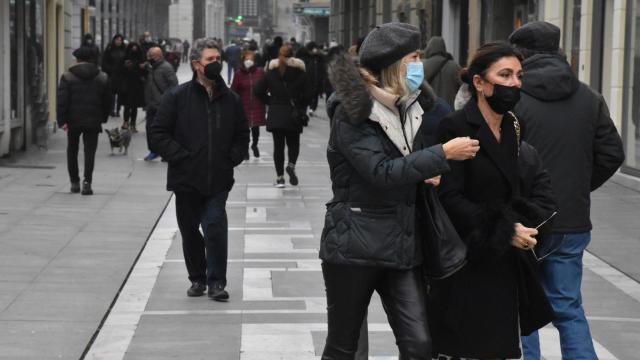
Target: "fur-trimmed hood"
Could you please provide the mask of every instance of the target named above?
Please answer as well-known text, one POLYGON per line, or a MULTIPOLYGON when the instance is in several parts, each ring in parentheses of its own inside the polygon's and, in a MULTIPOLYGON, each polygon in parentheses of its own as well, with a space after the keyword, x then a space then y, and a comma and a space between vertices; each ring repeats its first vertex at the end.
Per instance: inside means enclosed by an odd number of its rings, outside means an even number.
MULTIPOLYGON (((298 58, 292 57, 288 57, 286 61, 287 66, 299 69, 303 71, 306 71, 306 67, 304 61, 298 58)), ((279 64, 279 59, 277 58, 272 60, 271 60, 268 65, 268 70, 272 70, 278 68, 279 64)))
MULTIPOLYGON (((328 76, 331 83, 335 90, 335 95, 330 103, 328 111, 331 117, 337 104, 342 104, 342 106, 352 124, 359 124, 369 119, 373 108, 374 99, 366 82, 361 76, 359 71, 352 59, 346 55, 335 56, 330 63, 328 69, 328 76)), ((436 105, 436 97, 434 92, 430 86, 424 81, 420 88, 420 93, 418 96, 418 101, 424 112, 430 112, 436 105)))

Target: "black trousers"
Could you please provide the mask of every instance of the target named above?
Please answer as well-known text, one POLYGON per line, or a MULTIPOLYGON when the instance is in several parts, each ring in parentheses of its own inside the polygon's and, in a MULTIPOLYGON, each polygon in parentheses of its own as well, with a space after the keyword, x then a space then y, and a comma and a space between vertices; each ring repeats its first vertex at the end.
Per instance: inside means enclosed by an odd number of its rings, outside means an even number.
POLYGON ((328 333, 322 360, 354 360, 361 329, 373 291, 378 291, 398 346, 401 360, 431 360, 431 339, 427 322, 425 290, 419 267, 409 270, 400 270, 377 267, 322 263, 322 268, 326 289, 328 316, 328 333))
POLYGON ((136 107, 125 105, 124 107, 124 111, 123 118, 124 116, 124 121, 129 123, 130 127, 135 127, 136 125, 137 114, 138 110, 137 107, 136 107))
POLYGON ((277 176, 284 176, 284 164, 285 158, 284 154, 285 146, 285 142, 288 149, 288 163, 296 164, 300 148, 300 133, 296 131, 274 130, 272 132, 274 144, 274 150, 273 155, 277 176))
POLYGON ((92 182, 92 174, 94 169, 95 155, 97 148, 99 130, 95 128, 88 129, 84 128, 69 128, 67 135, 68 139, 67 154, 67 158, 68 172, 70 177, 70 181, 75 183, 80 181, 78 163, 78 157, 80 137, 82 135, 84 150, 84 180, 90 183, 92 182))
POLYGON ((182 239, 183 253, 190 281, 197 281, 212 286, 218 284, 225 288, 227 281, 228 231, 228 222, 226 210, 226 203, 228 196, 228 192, 224 192, 211 196, 205 196, 195 192, 176 192, 175 196, 177 220, 182 239), (203 233, 199 232, 201 227, 203 233))
POLYGON ((153 123, 156 113, 157 115, 157 110, 152 108, 147 108, 146 111, 146 121, 145 123, 146 137, 149 151, 152 151, 149 145, 150 143, 149 135, 150 133, 150 128, 153 123))
POLYGON ((260 127, 258 126, 251 128, 252 144, 252 146, 257 146, 258 144, 259 139, 260 135, 260 127))

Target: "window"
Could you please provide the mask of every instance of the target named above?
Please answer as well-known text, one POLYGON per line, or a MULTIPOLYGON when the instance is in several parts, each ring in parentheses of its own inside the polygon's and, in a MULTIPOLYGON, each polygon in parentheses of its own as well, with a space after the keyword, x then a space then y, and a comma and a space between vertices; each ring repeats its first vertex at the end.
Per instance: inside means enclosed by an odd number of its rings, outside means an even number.
POLYGON ((504 41, 516 29, 528 22, 538 20, 540 8, 538 0, 516 0, 508 2, 497 0, 482 0, 481 7, 482 11, 481 26, 481 43, 485 43, 493 41, 504 41))
POLYGON ((628 0, 626 28, 627 37, 626 40, 627 58, 625 63, 626 71, 625 77, 627 82, 626 91, 624 98, 625 107, 623 129, 622 133, 625 146, 626 160, 623 168, 623 172, 635 175, 640 176, 640 43, 640 0, 628 0))
POLYGON ((563 37, 564 37, 563 44, 563 48, 567 58, 576 76, 578 75, 579 65, 580 39, 581 5, 582 0, 568 0, 565 4, 565 13, 563 37))

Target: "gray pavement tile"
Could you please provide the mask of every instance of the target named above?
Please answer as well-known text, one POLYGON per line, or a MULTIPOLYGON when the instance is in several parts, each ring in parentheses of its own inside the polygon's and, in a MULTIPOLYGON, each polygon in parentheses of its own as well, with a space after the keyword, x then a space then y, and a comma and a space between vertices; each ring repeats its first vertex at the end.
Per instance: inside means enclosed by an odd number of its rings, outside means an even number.
POLYGON ((143 316, 125 356, 124 360, 144 359, 239 359, 240 355, 241 327, 241 316, 231 315, 210 316, 200 315, 160 316, 143 316))
MULTIPOLYGON (((583 295, 583 302, 587 316, 600 316, 640 318, 640 305, 637 301, 621 291, 613 285, 587 269, 584 272, 582 289, 583 295)), ((640 330, 640 323, 638 323, 639 328, 640 330)))
POLYGON ((615 356, 621 360, 640 360, 640 342, 637 340, 640 339, 640 323, 636 322, 606 321, 590 321, 590 326, 592 335, 597 341, 611 352, 615 356))
POLYGON ((0 359, 13 360, 44 360, 79 359, 97 326, 96 322, 70 321, 0 321, 0 359))
POLYGON ((0 320, 9 320, 22 321, 26 320, 41 321, 93 321, 97 325, 104 315, 113 299, 116 288, 102 287, 98 289, 80 289, 71 285, 47 291, 41 290, 36 287, 30 286, 28 291, 23 291, 0 315, 0 320))
POLYGON ((272 271, 271 275, 273 287, 273 295, 276 297, 321 297, 325 296, 324 286, 324 282, 321 271, 272 271))

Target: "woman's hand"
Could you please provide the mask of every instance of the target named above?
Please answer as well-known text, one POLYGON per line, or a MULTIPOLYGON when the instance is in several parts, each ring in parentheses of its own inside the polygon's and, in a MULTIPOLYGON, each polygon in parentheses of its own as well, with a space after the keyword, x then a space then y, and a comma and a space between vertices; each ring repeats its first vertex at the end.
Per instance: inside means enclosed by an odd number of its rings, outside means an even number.
POLYGON ((425 185, 426 184, 429 184, 435 187, 439 186, 439 185, 441 181, 441 177, 440 175, 429 179, 424 180, 425 185))
POLYGON ((539 233, 536 229, 526 227, 520 223, 515 223, 515 233, 512 238, 511 245, 518 248, 526 250, 533 248, 537 244, 537 240, 533 237, 539 233))
POLYGON ((445 153, 447 160, 454 160, 461 161, 470 159, 474 158, 476 154, 480 148, 478 140, 472 139, 468 137, 459 137, 451 140, 444 144, 443 145, 443 149, 445 153))

